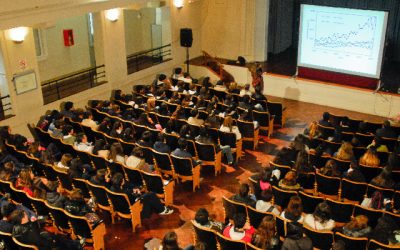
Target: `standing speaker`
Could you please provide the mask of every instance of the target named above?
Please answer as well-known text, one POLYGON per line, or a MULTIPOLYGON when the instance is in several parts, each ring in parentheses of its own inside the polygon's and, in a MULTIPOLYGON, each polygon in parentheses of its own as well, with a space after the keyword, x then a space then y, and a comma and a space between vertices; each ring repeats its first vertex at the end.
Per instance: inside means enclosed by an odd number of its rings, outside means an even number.
POLYGON ((188 28, 182 28, 180 31, 180 43, 182 47, 190 47, 192 46, 193 38, 192 33, 192 29, 188 28))

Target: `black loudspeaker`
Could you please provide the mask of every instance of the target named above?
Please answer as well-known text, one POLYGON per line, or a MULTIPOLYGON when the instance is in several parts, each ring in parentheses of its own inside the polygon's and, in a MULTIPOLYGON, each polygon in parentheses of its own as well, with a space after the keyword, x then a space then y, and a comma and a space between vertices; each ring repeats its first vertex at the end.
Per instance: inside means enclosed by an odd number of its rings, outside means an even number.
POLYGON ((182 47, 188 47, 188 48, 192 46, 193 38, 192 33, 192 29, 188 28, 182 28, 180 31, 180 43, 182 47))

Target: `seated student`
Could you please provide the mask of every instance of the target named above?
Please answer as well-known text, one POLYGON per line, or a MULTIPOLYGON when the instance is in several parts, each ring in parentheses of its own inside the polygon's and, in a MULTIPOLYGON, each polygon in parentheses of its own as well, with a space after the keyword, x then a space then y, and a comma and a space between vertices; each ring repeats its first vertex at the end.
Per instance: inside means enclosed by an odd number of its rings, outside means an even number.
POLYGON ((300 197, 296 196, 292 196, 289 201, 287 208, 281 213, 281 217, 282 217, 288 220, 295 222, 303 223, 304 219, 303 215, 302 217, 303 210, 302 201, 300 197))
POLYGON ((285 176, 284 178, 280 180, 278 185, 280 189, 281 188, 287 190, 297 190, 301 189, 301 187, 299 183, 297 183, 296 179, 297 177, 296 172, 292 171, 289 171, 285 176))
POLYGON ((107 144, 106 143, 104 139, 98 139, 97 141, 96 139, 92 152, 92 154, 100 156, 104 158, 108 159, 110 152, 109 148, 111 147, 107 144))
POLYGON ((188 122, 187 120, 188 124, 195 125, 199 126, 204 124, 204 120, 203 119, 199 119, 199 113, 197 109, 192 109, 191 112, 191 117, 189 117, 188 122))
POLYGON ((240 132, 238 128, 238 127, 233 125, 233 120, 231 116, 226 116, 224 119, 223 123, 219 129, 220 131, 225 132, 230 132, 235 134, 236 136, 236 140, 240 140, 242 137, 240 132))
POLYGON ((67 172, 70 166, 71 162, 73 158, 71 154, 67 153, 65 154, 63 154, 60 161, 54 166, 55 169, 60 171, 67 172))
POLYGON ((59 189, 60 185, 59 185, 58 181, 48 181, 46 185, 46 199, 49 204, 55 207, 64 208, 64 204, 66 200, 67 200, 65 196, 63 196, 59 191, 58 193, 59 189))
POLYGON ((175 149, 171 154, 178 157, 185 158, 191 158, 192 160, 193 167, 200 164, 200 161, 196 161, 193 157, 190 152, 187 151, 188 143, 185 139, 181 138, 179 138, 178 143, 178 148, 175 149))
POLYGON ((382 138, 389 138, 396 139, 397 137, 397 136, 396 132, 392 129, 389 121, 387 120, 385 120, 382 126, 382 128, 377 129, 375 133, 376 136, 382 138))
POLYGON ((343 233, 348 236, 360 238, 361 237, 368 237, 370 232, 371 232, 371 228, 368 224, 368 217, 364 215, 360 215, 353 217, 350 222, 346 224, 343 228, 343 233))
POLYGON ((262 249, 273 250, 279 249, 278 247, 279 243, 279 239, 276 232, 276 222, 274 217, 270 215, 266 215, 262 220, 253 236, 252 240, 252 244, 262 249))
POLYGON ((136 187, 131 183, 126 183, 124 177, 121 173, 117 172, 112 176, 110 190, 114 192, 127 194, 132 204, 138 199, 142 199, 143 208, 141 212, 141 218, 148 218, 154 212, 155 212, 161 215, 167 215, 173 213, 173 209, 168 208, 168 207, 163 205, 160 200, 155 193, 151 192, 144 192, 141 187, 136 187))
POLYGON ((298 152, 294 167, 299 176, 306 173, 313 172, 314 172, 314 169, 309 161, 309 157, 308 152, 304 149, 303 149, 298 152))
POLYGON ((18 177, 15 183, 15 187, 18 189, 23 191, 32 197, 34 196, 33 191, 33 184, 34 176, 33 172, 29 169, 22 169, 20 172, 18 177))
POLYGON ((0 168, 0 180, 4 181, 8 181, 13 182, 16 180, 18 174, 17 173, 14 162, 10 161, 11 162, 7 162, 1 167, 0 168))
POLYGON ((377 152, 389 152, 389 150, 387 146, 383 144, 382 139, 380 137, 376 136, 375 137, 370 145, 366 146, 368 147, 366 148, 375 147, 377 152))
POLYGON ((91 111, 86 111, 85 113, 84 111, 83 118, 84 118, 81 123, 81 125, 89 127, 93 130, 97 130, 98 125, 93 119, 93 115, 91 111))
POLYGON ((110 150, 110 154, 108 160, 111 162, 124 163, 126 158, 123 152, 123 150, 122 145, 118 142, 114 142, 111 146, 110 150))
POLYGON ((325 166, 318 170, 318 174, 319 173, 326 176, 333 177, 341 177, 341 174, 337 167, 336 162, 332 159, 331 159, 326 162, 325 166))
POLYGON ((392 177, 392 172, 388 167, 384 167, 386 168, 383 168, 380 174, 371 180, 370 184, 372 184, 372 185, 384 188, 390 188, 388 189, 394 188, 396 183, 395 182, 392 177))
POLYGON ((140 169, 146 171, 146 172, 150 172, 150 170, 144 158, 142 149, 139 147, 135 147, 132 151, 130 156, 126 159, 125 164, 128 168, 136 169, 140 169))
POLYGON ((317 205, 313 214, 307 214, 304 218, 304 225, 316 230, 332 230, 335 226, 335 221, 331 219, 331 210, 329 206, 326 202, 322 202, 317 205))
POLYGON ((252 92, 251 94, 250 88, 250 84, 246 84, 242 90, 240 91, 239 96, 242 97, 246 95, 251 96, 252 92))
POLYGON ((109 135, 112 137, 121 139, 123 135, 124 127, 122 122, 117 121, 115 122, 114 123, 109 135))
POLYGON ((18 134, 15 134, 13 140, 12 144, 16 147, 17 150, 22 151, 27 151, 28 147, 28 141, 26 137, 22 135, 18 134))
POLYGON ((76 138, 74 134, 74 130, 72 126, 70 125, 65 125, 63 128, 63 135, 62 140, 64 143, 73 145, 75 143, 76 139, 76 138))
POLYGON ((135 130, 133 128, 129 127, 128 127, 123 131, 121 139, 125 142, 129 142, 131 143, 135 142, 136 138, 135 140, 135 130))
POLYGON ((76 141, 74 145, 74 149, 75 148, 80 151, 89 152, 87 153, 92 153, 93 147, 91 142, 88 142, 88 139, 86 135, 82 133, 81 133, 77 135, 76 141))
POLYGON ((240 184, 239 193, 232 196, 230 199, 234 201, 248 205, 254 208, 255 208, 256 202, 255 197, 251 195, 250 194, 250 188, 248 184, 244 183, 240 184))
POLYGON ((272 178, 272 170, 269 168, 263 168, 262 172, 260 174, 253 177, 252 177, 256 182, 253 186, 255 195, 257 200, 260 200, 261 198, 261 192, 272 188, 272 183, 270 182, 275 182, 276 180, 272 178))
POLYGON ((147 130, 145 131, 144 131, 139 141, 138 142, 139 145, 145 147, 152 148, 154 143, 153 140, 153 136, 151 132, 147 130))
POLYGON ((106 134, 109 134, 111 130, 111 122, 110 118, 106 117, 105 117, 98 126, 97 129, 97 131, 102 132, 106 134))
POLYGON ((366 181, 365 177, 361 171, 360 170, 358 165, 356 161, 352 161, 348 170, 343 174, 343 178, 344 178, 351 181, 358 182, 364 182, 366 181))
POLYGON ((218 145, 207 133, 207 129, 203 126, 201 126, 199 131, 199 135, 195 138, 196 142, 207 144, 213 144, 217 146, 217 149, 215 150, 221 150, 223 154, 227 157, 228 165, 232 165, 234 164, 234 160, 230 145, 218 145))
POLYGON ((234 225, 230 224, 224 229, 223 234, 224 236, 234 240, 241 240, 250 243, 253 235, 255 233, 255 229, 250 224, 246 222, 246 215, 241 213, 238 213, 234 215, 233 220, 233 224, 234 225))
MULTIPOLYGON (((170 231, 165 234, 162 240, 161 245, 159 248, 150 248, 152 249, 171 250, 181 250, 183 249, 179 247, 177 234, 173 231, 170 231)), ((150 249, 149 247, 148 249, 150 249)), ((186 248, 184 249, 186 250, 186 248)))
POLYGON ((311 250, 313 249, 313 245, 311 239, 305 236, 304 235, 303 227, 300 223, 296 222, 290 222, 292 223, 287 223, 287 234, 282 246, 281 250, 311 250))
POLYGON ((167 122, 166 126, 162 132, 165 133, 176 135, 178 135, 178 132, 176 128, 176 124, 174 119, 172 119, 167 122))
POLYGON ((318 122, 316 121, 312 121, 309 126, 309 127, 304 130, 303 134, 308 137, 309 137, 310 140, 319 138, 321 135, 321 134, 318 128, 318 122))
POLYGON ((239 120, 247 122, 253 122, 254 126, 255 130, 256 129, 260 126, 259 125, 258 121, 253 120, 252 114, 252 110, 250 107, 250 109, 243 112, 238 119, 239 120))
POLYGON ((161 115, 164 116, 169 116, 171 115, 168 109, 168 107, 167 103, 163 102, 158 107, 157 109, 156 107, 156 112, 161 115))
POLYGON ((399 230, 399 226, 396 223, 391 217, 387 216, 383 216, 378 219, 378 220, 377 224, 370 234, 370 239, 376 240, 377 241, 383 244, 389 245, 390 244, 397 243, 398 245, 398 240, 396 240, 396 234, 395 232, 399 230))
POLYGON ((353 146, 348 142, 343 142, 339 149, 338 150, 334 155, 334 157, 336 157, 338 159, 347 161, 354 160, 355 158, 353 150, 353 146))
POLYGON ((73 119, 75 116, 74 107, 74 103, 70 101, 66 101, 68 102, 65 102, 64 107, 64 109, 59 113, 65 117, 73 119))
POLYGON ((170 147, 166 142, 166 141, 165 137, 163 133, 159 133, 157 137, 157 141, 154 143, 153 148, 156 151, 162 153, 170 153, 171 151, 170 147))
POLYGON ((64 209, 68 212, 74 215, 80 216, 84 216, 89 213, 93 213, 93 209, 85 202, 81 189, 76 188, 74 189, 73 189, 69 195, 68 199, 64 202, 64 209))
POLYGON ((145 126, 151 128, 156 128, 156 125, 153 120, 149 117, 147 113, 144 113, 140 114, 139 118, 133 121, 138 125, 140 125, 145 126))
POLYGON ((340 122, 340 125, 339 123, 342 132, 351 132, 350 124, 349 119, 347 116, 344 116, 340 122))
POLYGON ((262 94, 261 90, 261 86, 259 85, 258 84, 255 88, 255 93, 251 95, 251 98, 255 99, 257 101, 267 101, 267 98, 262 94))
POLYGON ((110 171, 105 169, 99 169, 96 171, 96 175, 92 176, 89 181, 91 183, 95 185, 106 187, 110 181, 110 171))
POLYGON ((250 109, 252 108, 250 96, 249 95, 245 95, 239 103, 238 107, 243 109, 246 110, 250 109))
POLYGON ((51 130, 47 131, 51 134, 52 137, 62 139, 63 135, 63 133, 64 121, 60 120, 55 120, 54 123, 54 129, 50 131, 51 130))
POLYGON ((1 205, 1 215, 2 217, 0 221, 0 232, 7 233, 12 233, 13 227, 14 226, 11 222, 10 220, 10 216, 13 211, 17 209, 16 205, 12 203, 5 203, 1 205))
POLYGON ((215 221, 210 218, 209 219, 209 214, 207 210, 204 208, 199 208, 196 213, 195 215, 194 222, 199 225, 203 227, 206 227, 218 232, 221 233, 223 229, 223 223, 215 221))
POLYGON ((362 165, 374 167, 379 167, 380 161, 380 160, 377 154, 375 147, 371 147, 367 149, 367 150, 361 158, 360 157, 359 163, 362 165))
POLYGON ((60 237, 47 232, 39 228, 39 223, 29 218, 26 212, 22 210, 16 209, 11 213, 10 218, 14 225, 12 235, 14 237, 19 241, 25 244, 37 246, 41 250, 50 250, 55 247, 59 247, 60 249, 73 250, 83 249, 85 239, 78 241, 60 237))
POLYGON ((322 119, 318 122, 321 125, 327 127, 332 127, 332 125, 329 120, 330 118, 330 114, 328 112, 324 112, 323 115, 322 119))
POLYGON ((264 190, 261 193, 261 199, 257 200, 256 205, 256 209, 262 212, 270 212, 276 215, 280 215, 280 213, 278 209, 271 203, 271 201, 273 197, 272 188, 264 190))

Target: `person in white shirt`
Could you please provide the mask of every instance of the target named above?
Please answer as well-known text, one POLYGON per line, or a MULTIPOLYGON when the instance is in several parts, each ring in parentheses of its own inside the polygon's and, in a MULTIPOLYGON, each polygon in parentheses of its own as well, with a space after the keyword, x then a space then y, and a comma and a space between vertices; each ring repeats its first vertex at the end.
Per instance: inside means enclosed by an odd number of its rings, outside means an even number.
POLYGON ((223 132, 226 132, 235 133, 236 137, 236 140, 240 140, 242 137, 240 132, 237 126, 232 126, 233 120, 231 116, 226 116, 219 130, 223 132))
POLYGON ((271 203, 271 201, 273 197, 272 189, 270 188, 271 189, 266 189, 261 192, 261 199, 256 202, 256 210, 263 212, 268 212, 272 213, 276 215, 280 215, 280 211, 271 203))
POLYGON ((320 202, 322 203, 318 204, 313 214, 307 214, 304 218, 304 225, 313 229, 318 230, 332 230, 335 226, 335 221, 331 219, 331 210, 329 206, 326 202, 320 202))
POLYGON ((143 152, 140 147, 135 147, 132 151, 130 156, 126 159, 125 164, 128 167, 134 169, 140 169, 144 164, 145 166, 145 161, 143 157, 143 152))
POLYGON ((247 95, 251 96, 252 94, 252 92, 250 90, 250 84, 246 84, 244 88, 244 89, 241 90, 239 94, 242 98, 243 96, 247 95))
POLYGON ((63 172, 67 172, 71 163, 71 162, 73 158, 71 154, 67 153, 62 155, 60 162, 59 162, 55 165, 55 169, 63 172))
POLYGON ((77 135, 77 138, 75 143, 74 146, 77 150, 87 152, 92 153, 93 149, 92 143, 90 142, 88 142, 87 136, 85 134, 81 133, 77 135))
POLYGON ((84 118, 81 123, 81 125, 82 125, 92 128, 92 130, 97 130, 98 125, 93 119, 93 113, 92 115, 91 111, 86 111, 84 114, 83 118, 84 118))
POLYGON ((179 80, 183 80, 184 76, 183 78, 182 68, 179 67, 174 69, 174 74, 172 75, 172 79, 179 80))

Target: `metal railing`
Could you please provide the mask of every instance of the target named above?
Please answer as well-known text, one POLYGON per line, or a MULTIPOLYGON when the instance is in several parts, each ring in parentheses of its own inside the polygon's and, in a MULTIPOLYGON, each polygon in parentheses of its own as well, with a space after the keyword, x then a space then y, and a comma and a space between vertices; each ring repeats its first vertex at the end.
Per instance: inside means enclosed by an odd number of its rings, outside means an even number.
POLYGON ((163 46, 143 51, 138 52, 127 56, 127 64, 128 74, 131 74, 139 71, 145 69, 172 59, 171 56, 171 44, 168 44, 163 46))
POLYGON ((3 120, 11 116, 12 116, 12 109, 11 100, 9 95, 4 96, 0 97, 0 120, 3 120))
POLYGON ((55 78, 42 82, 42 89, 44 104, 47 104, 83 91, 100 85, 106 82, 105 76, 106 76, 105 68, 104 64, 99 66, 91 67, 75 72, 55 78))
POLYGON ((228 72, 224 69, 224 65, 218 61, 218 59, 212 56, 208 53, 206 51, 202 51, 203 55, 203 65, 207 66, 219 76, 221 80, 228 82, 232 82, 234 81, 234 77, 228 72))

